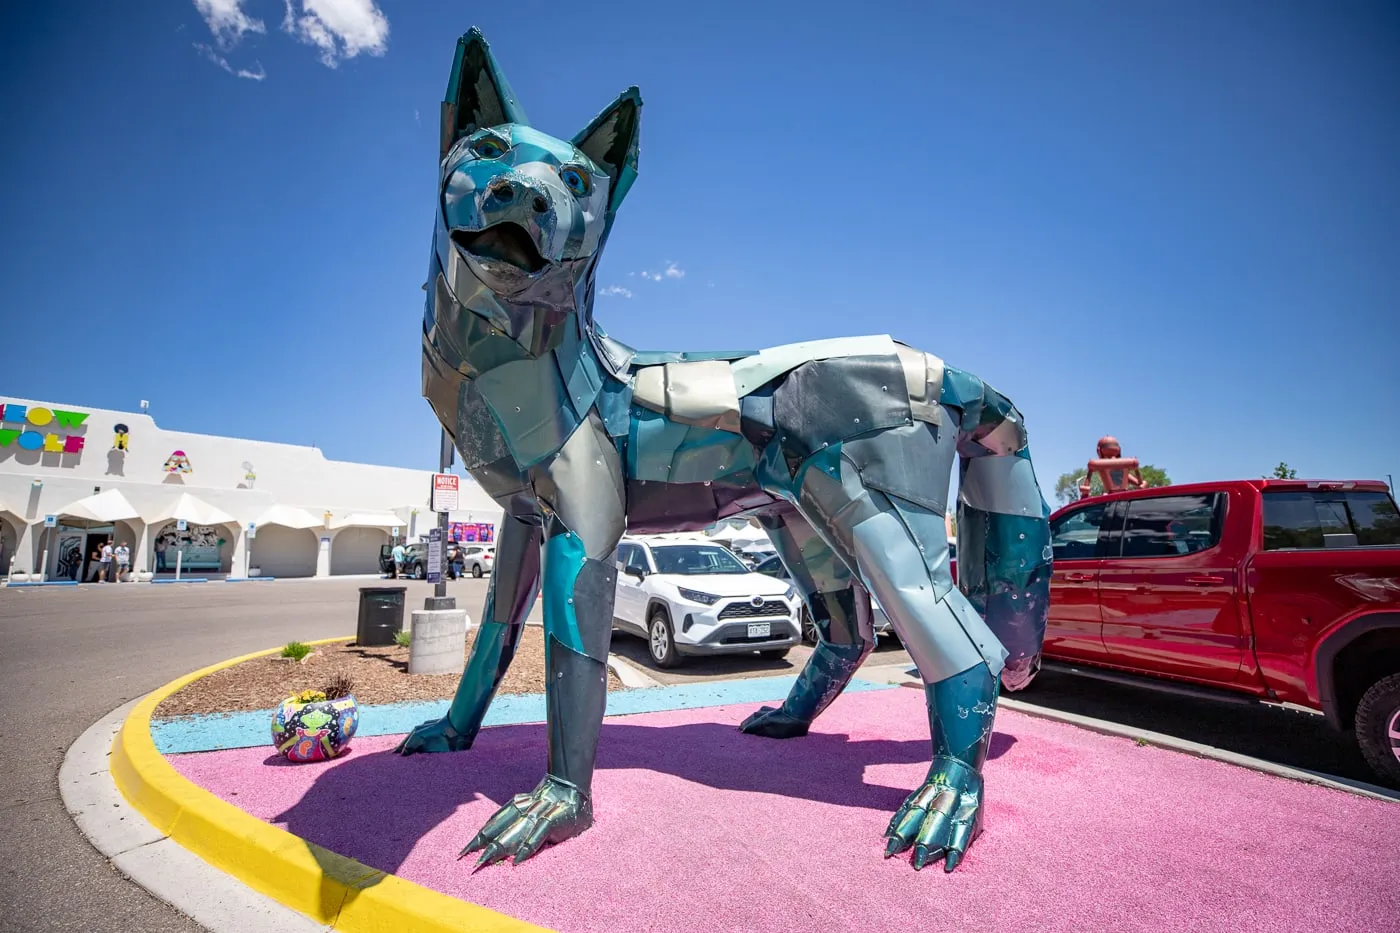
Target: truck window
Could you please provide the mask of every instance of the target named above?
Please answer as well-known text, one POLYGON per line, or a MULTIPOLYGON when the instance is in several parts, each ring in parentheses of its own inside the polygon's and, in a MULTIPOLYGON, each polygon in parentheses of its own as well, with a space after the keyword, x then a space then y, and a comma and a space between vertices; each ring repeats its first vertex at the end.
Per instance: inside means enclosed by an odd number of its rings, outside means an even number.
POLYGON ((1051 539, 1053 560, 1094 559, 1099 553, 1098 544, 1107 510, 1106 506, 1101 504, 1084 508, 1060 517, 1051 525, 1051 539))
POLYGON ((1359 546, 1400 546, 1400 512, 1389 495, 1383 492, 1348 492, 1344 496, 1359 546))
POLYGON ((1393 500, 1385 492, 1295 491, 1266 492, 1263 496, 1264 550, 1323 549, 1325 534, 1355 534, 1358 546, 1400 546, 1400 515, 1393 500))
POLYGON ((1175 557, 1206 550, 1218 544, 1221 531, 1221 497, 1217 494, 1200 494, 1133 499, 1128 501, 1121 556, 1127 558, 1160 557, 1175 557))

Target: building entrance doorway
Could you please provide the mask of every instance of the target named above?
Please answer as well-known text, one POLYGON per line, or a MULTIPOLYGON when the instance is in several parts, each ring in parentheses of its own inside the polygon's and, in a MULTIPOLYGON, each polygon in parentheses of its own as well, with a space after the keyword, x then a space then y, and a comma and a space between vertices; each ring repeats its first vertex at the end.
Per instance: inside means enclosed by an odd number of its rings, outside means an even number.
POLYGON ((50 554, 49 579, 85 582, 90 579, 95 580, 99 569, 97 558, 93 556, 109 539, 114 538, 116 528, 112 525, 103 525, 90 528, 81 528, 61 525, 54 536, 54 546, 50 554))

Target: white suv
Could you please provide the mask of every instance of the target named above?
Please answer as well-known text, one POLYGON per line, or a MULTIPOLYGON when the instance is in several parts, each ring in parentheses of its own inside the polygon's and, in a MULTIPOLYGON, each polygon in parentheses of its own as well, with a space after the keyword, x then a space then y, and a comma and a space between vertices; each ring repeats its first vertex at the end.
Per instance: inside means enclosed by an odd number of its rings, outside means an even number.
POLYGON ((492 573, 494 565, 495 551, 495 545, 487 545, 475 544, 473 545, 461 545, 461 560, 464 572, 469 573, 475 578, 480 578, 485 574, 492 573))
POLYGON ((759 653, 779 658, 800 641, 800 596, 785 582, 748 570, 728 548, 697 538, 654 536, 647 538, 625 538, 619 545, 614 627, 646 637, 652 660, 661 668, 677 667, 684 655, 759 653))

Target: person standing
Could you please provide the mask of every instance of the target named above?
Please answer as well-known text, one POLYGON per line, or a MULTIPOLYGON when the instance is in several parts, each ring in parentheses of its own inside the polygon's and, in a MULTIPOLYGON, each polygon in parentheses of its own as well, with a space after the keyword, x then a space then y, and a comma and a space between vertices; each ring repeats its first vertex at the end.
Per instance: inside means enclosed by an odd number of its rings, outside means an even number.
POLYGON ((156 571, 158 572, 167 570, 166 559, 166 553, 167 545, 163 536, 158 536, 155 545, 156 571))
POLYGON ((397 579, 402 575, 406 552, 404 546, 396 541, 392 553, 392 557, 394 566, 392 579, 397 579))
POLYGON ((103 543, 100 553, 100 566, 99 583, 107 583, 110 577, 114 553, 111 539, 109 538, 103 543))
POLYGON ((116 548, 114 553, 116 564, 116 582, 121 583, 123 575, 129 575, 130 569, 130 550, 125 542, 120 542, 116 548))
POLYGON ((92 551, 89 557, 87 575, 84 581, 86 583, 95 581, 100 582, 101 562, 100 564, 101 553, 100 548, 92 551))

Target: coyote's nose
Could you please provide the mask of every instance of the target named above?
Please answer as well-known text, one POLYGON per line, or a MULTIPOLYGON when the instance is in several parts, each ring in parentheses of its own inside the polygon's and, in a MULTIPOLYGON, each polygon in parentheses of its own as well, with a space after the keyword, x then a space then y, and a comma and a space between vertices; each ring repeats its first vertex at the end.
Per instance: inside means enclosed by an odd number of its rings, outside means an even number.
POLYGON ((546 213, 550 207, 548 200, 542 195, 522 184, 512 179, 501 178, 495 181, 488 188, 488 192, 492 200, 501 205, 509 205, 529 198, 532 209, 537 213, 546 213))
POLYGON ((512 181, 505 179, 501 179, 492 183, 488 190, 492 198, 501 203, 505 204, 513 202, 517 195, 518 186, 512 181))

